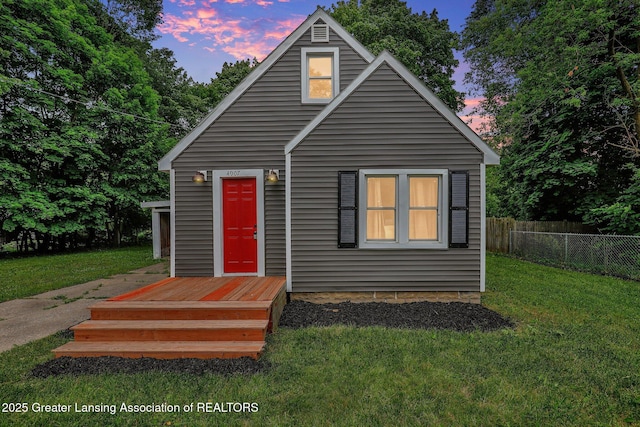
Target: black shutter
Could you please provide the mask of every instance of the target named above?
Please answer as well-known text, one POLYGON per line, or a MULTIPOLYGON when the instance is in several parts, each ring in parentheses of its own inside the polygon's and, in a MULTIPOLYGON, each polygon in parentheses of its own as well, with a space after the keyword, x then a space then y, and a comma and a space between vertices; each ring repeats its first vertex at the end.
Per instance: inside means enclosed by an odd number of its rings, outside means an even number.
POLYGON ((357 209, 358 201, 358 171, 339 171, 338 176, 339 185, 338 192, 338 248, 356 248, 358 243, 357 209))
POLYGON ((454 248, 469 248, 469 175, 468 171, 451 171, 449 178, 450 194, 449 213, 449 247, 454 248))

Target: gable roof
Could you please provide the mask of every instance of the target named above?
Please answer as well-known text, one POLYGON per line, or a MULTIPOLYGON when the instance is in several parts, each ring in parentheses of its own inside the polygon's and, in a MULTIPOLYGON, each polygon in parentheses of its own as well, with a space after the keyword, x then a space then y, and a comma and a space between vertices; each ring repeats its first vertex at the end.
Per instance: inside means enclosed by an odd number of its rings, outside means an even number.
POLYGON ((285 146, 284 154, 289 154, 319 125, 351 95, 355 91, 384 63, 391 67, 397 73, 425 100, 484 155, 484 163, 490 165, 499 164, 499 156, 445 104, 410 71, 387 51, 383 51, 359 76, 354 79, 350 85, 337 96, 294 138, 285 146))
POLYGON ((189 133, 170 150, 163 158, 158 161, 158 169, 162 171, 170 171, 171 163, 188 147, 241 96, 261 77, 286 53, 297 40, 319 20, 323 21, 338 35, 363 58, 369 63, 376 58, 371 53, 328 14, 323 9, 319 8, 311 15, 279 45, 229 94, 189 133))

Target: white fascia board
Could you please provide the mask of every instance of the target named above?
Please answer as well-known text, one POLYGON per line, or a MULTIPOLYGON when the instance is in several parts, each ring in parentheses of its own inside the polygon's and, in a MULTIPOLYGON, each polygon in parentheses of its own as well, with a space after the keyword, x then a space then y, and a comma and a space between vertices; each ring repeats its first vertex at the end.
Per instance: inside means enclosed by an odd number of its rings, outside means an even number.
POLYGON ((319 15, 315 18, 311 24, 312 25, 319 19, 321 19, 339 36, 365 60, 370 63, 375 60, 375 56, 348 32, 336 21, 332 17, 319 7, 318 9, 312 16, 312 17, 319 13, 319 15))
POLYGON ((171 203, 168 199, 167 201, 159 201, 145 202, 141 202, 141 208, 170 208, 171 203))
POLYGON ((383 51, 352 83, 331 102, 295 137, 285 146, 285 154, 292 152, 297 146, 305 138, 330 114, 368 78, 382 63, 386 63, 395 71, 424 99, 449 122, 484 155, 484 164, 499 164, 499 156, 444 103, 430 90, 410 71, 387 51, 383 51))
POLYGON ((361 44, 322 9, 320 7, 311 15, 277 47, 228 95, 188 134, 171 149, 163 158, 158 161, 158 170, 167 171, 171 169, 171 163, 217 119, 242 95, 261 77, 269 70, 271 66, 287 52, 292 46, 317 20, 322 19, 337 34, 360 55, 370 63, 375 57, 361 44))
POLYGON ((300 143, 305 138, 330 114, 348 97, 381 65, 384 60, 380 56, 367 66, 363 72, 359 75, 336 97, 295 137, 285 146, 285 154, 291 153, 300 143))

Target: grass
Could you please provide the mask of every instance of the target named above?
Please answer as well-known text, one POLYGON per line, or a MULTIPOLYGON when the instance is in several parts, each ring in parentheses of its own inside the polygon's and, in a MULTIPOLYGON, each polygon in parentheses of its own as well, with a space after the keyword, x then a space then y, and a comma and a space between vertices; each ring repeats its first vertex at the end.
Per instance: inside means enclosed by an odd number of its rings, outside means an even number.
POLYGON ((101 250, 68 254, 6 259, 0 260, 0 302, 32 296, 44 292, 107 277, 157 263, 153 258, 151 248, 147 246, 106 250, 101 250))
POLYGON ((519 426, 640 426, 640 283, 560 270, 493 255, 488 256, 487 292, 483 297, 484 304, 517 322, 517 329, 485 333, 464 333, 429 330, 418 331, 336 326, 327 328, 281 329, 270 337, 265 357, 273 365, 269 371, 252 376, 188 375, 149 372, 135 375, 107 374, 35 379, 28 374, 32 368, 50 358, 50 350, 66 341, 56 335, 0 354, 0 402, 28 402, 29 413, 0 413, 0 425, 103 425, 126 426, 259 425, 272 426, 327 425, 408 426, 418 425, 519 426), (181 406, 209 402, 246 402, 259 404, 256 413, 120 413, 121 403, 132 404, 164 403, 181 406), (118 413, 32 413, 32 403, 54 404, 116 404, 118 413))

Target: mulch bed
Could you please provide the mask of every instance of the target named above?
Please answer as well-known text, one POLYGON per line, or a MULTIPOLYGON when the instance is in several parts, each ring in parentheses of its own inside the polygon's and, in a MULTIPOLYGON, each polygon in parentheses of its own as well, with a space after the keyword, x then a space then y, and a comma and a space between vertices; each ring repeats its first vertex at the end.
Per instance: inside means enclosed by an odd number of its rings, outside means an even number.
POLYGON ((417 329, 446 329, 464 332, 477 330, 484 331, 491 331, 514 327, 513 323, 495 312, 486 308, 479 304, 418 302, 400 304, 380 303, 352 303, 348 302, 327 304, 317 304, 301 301, 292 301, 286 305, 279 323, 280 327, 289 327, 296 328, 314 326, 329 326, 337 324, 349 325, 358 327, 377 326, 392 328, 417 329))
MULTIPOLYGON (((353 303, 317 304, 301 301, 292 301, 285 306, 279 325, 286 328, 301 328, 313 326, 330 326, 338 324, 360 327, 375 326, 408 329, 444 329, 462 332, 479 331, 493 331, 508 328, 514 328, 514 324, 497 313, 478 304, 420 302, 401 304, 373 303, 353 303)), ((268 370, 271 366, 267 361, 248 358, 230 359, 179 359, 163 360, 150 358, 132 359, 113 357, 79 358, 61 357, 41 364, 32 370, 32 376, 40 378, 61 375, 77 375, 115 373, 134 373, 148 371, 175 372, 199 375, 207 373, 215 373, 223 375, 250 375, 268 370)), ((71 338, 70 331, 62 331, 61 335, 71 338)))
POLYGON ((257 360, 247 357, 235 359, 195 359, 191 358, 179 359, 165 359, 143 358, 134 359, 105 356, 103 357, 81 357, 77 358, 67 357, 56 358, 35 367, 32 371, 32 376, 39 378, 46 378, 50 376, 67 375, 94 375, 119 373, 128 374, 156 371, 168 373, 172 372, 186 374, 202 375, 208 373, 215 373, 227 376, 234 375, 251 375, 268 370, 270 363, 264 360, 257 360))

